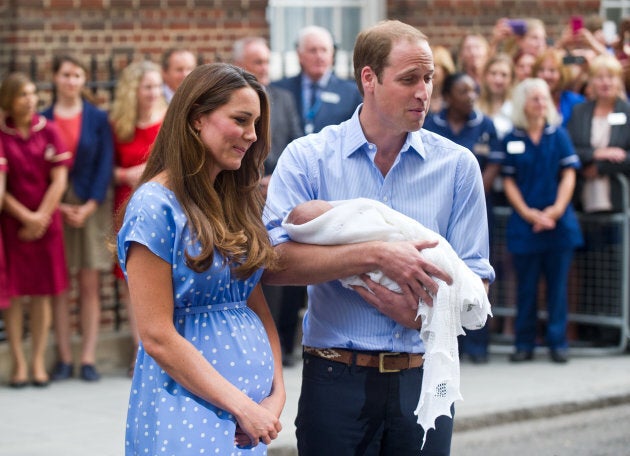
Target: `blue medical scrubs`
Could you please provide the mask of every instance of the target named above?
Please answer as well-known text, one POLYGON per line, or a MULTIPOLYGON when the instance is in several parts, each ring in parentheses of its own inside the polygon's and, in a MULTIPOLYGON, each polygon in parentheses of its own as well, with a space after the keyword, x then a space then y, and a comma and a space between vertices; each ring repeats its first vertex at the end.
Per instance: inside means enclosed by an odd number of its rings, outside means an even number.
MULTIPOLYGON (((447 119, 448 107, 430 116, 426 120, 423 128, 445 137, 456 143, 465 147, 472 151, 479 163, 481 172, 491 163, 501 164, 504 157, 504 151, 502 143, 498 138, 494 123, 491 118, 477 110, 473 111, 461 131, 456 133, 451 128, 447 119)), ((489 340, 489 331, 487 325, 483 328, 476 330, 466 330, 466 336, 458 337, 460 352, 478 359, 486 358, 489 340)), ((492 239, 494 221, 491 194, 486 194, 486 200, 488 223, 490 239, 492 239)))
MULTIPOLYGON (((537 294, 539 278, 542 273, 546 280, 548 320, 546 342, 551 350, 567 349, 568 344, 566 339, 567 311, 567 290, 569 271, 574 249, 582 245, 583 240, 578 220, 570 203, 565 212, 557 222, 555 229, 534 233, 530 224, 514 211, 508 221, 506 233, 508 250, 512 253, 518 279, 516 331, 516 350, 531 352, 535 348, 537 313, 537 294)), ((561 171, 568 167, 579 169, 580 161, 566 132, 562 127, 547 126, 538 145, 534 144, 523 130, 515 129, 504 138, 506 156, 502 169, 503 175, 514 179, 527 205, 541 210, 555 203, 561 171)))

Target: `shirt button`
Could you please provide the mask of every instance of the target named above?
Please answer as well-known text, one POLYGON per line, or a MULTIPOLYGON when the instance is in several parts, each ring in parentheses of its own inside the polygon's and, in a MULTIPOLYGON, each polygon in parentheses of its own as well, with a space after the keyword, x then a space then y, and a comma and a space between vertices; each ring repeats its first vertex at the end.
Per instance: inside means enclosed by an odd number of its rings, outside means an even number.
POLYGON ((395 338, 398 339, 401 337, 400 333, 395 333, 395 338))
POLYGON ((387 202, 388 201, 388 197, 386 196, 384 196, 383 199, 383 201, 387 202))

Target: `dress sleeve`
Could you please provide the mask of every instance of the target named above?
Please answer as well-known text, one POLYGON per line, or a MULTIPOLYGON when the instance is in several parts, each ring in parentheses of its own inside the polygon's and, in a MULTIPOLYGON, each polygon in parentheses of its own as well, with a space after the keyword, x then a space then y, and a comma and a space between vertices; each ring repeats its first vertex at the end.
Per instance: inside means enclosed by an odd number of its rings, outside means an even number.
POLYGON ((157 184, 143 184, 132 196, 126 208, 123 224, 117 235, 117 249, 120 266, 126 277, 126 259, 131 242, 136 242, 148 248, 151 252, 171 265, 174 263, 173 255, 174 247, 174 240, 176 236, 178 216, 174 210, 174 206, 177 202, 173 194, 157 184))
POLYGON ((577 169, 581 169, 581 163, 569 136, 567 132, 564 128, 558 128, 557 132, 560 152, 560 167, 563 168, 571 167, 577 169))

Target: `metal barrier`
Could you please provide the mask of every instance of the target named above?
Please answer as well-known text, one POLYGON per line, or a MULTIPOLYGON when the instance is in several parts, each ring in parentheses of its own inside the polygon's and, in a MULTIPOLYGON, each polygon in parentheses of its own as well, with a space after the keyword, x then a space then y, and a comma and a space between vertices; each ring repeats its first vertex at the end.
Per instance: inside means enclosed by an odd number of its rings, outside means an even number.
MULTIPOLYGON (((619 353, 626 349, 630 335, 629 299, 630 257, 630 207, 628 199, 630 192, 627 179, 622 175, 616 175, 616 180, 620 188, 623 211, 614 213, 596 214, 577 213, 585 240, 585 246, 576 250, 570 273, 568 292, 569 310, 569 331, 589 330, 591 336, 601 335, 594 341, 582 336, 570 340, 572 353, 582 354, 619 353)), ((491 260, 498 277, 489 292, 495 319, 503 317, 504 325, 497 330, 493 328, 491 349, 495 352, 513 351, 513 339, 509 328, 511 320, 516 314, 516 277, 506 245, 505 233, 507 221, 512 211, 510 207, 494 207, 495 220, 494 233, 491 248, 491 260)), ((538 300, 538 318, 543 325, 547 317, 543 282, 539 287, 538 300)))

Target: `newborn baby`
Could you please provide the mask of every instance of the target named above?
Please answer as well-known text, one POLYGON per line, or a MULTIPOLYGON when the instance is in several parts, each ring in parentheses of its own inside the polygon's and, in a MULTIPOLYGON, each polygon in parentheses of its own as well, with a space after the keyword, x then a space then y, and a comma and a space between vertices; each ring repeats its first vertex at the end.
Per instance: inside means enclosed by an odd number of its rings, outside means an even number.
MULTIPOLYGON (((459 370, 457 336, 464 333, 462 326, 468 329, 482 328, 491 312, 485 287, 480 277, 473 273, 458 256, 445 238, 414 220, 375 200, 359 198, 358 199, 328 202, 320 200, 312 200, 296 206, 285 218, 282 224, 290 238, 295 242, 324 245, 334 245, 378 240, 395 241, 438 240, 437 247, 424 249, 420 252, 426 259, 446 272, 453 280, 452 286, 434 277, 439 286, 433 307, 419 303, 417 316, 422 318, 421 337, 425 346, 422 392, 417 410, 418 421, 426 433, 434 426, 435 419, 441 415, 451 416, 450 407, 455 400, 462 399, 459 389, 459 370)), ((372 280, 394 291, 401 292, 396 282, 377 270, 368 274, 372 280)), ((358 275, 339 280, 343 285, 350 288, 353 284, 369 288, 358 275)))

